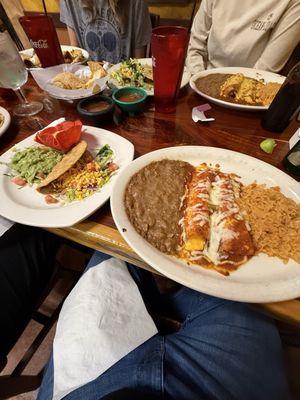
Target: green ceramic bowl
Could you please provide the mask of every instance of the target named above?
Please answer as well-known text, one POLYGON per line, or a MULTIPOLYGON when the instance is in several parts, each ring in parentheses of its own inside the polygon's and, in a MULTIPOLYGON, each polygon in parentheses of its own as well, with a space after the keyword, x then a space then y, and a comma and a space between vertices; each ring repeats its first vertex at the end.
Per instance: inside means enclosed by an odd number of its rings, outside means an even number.
POLYGON ((147 94, 145 90, 141 88, 131 87, 123 87, 125 88, 118 89, 114 91, 112 96, 113 100, 122 110, 126 112, 130 115, 141 112, 144 108, 145 103, 147 96, 147 94), (139 97, 135 100, 131 98, 135 96, 135 95, 139 97))

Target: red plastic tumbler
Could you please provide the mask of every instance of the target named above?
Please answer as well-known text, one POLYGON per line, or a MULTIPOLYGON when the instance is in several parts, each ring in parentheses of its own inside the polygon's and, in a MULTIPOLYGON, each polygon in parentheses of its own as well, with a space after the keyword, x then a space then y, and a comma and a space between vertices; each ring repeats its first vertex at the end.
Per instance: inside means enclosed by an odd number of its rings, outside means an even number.
POLYGON ((175 112, 176 105, 176 101, 180 87, 184 65, 188 42, 188 31, 185 27, 162 26, 153 29, 151 42, 153 66, 154 88, 154 92, 155 110, 164 113, 171 113, 175 112))
POLYGON ((43 68, 65 63, 56 31, 52 19, 47 15, 40 14, 42 15, 26 16, 20 17, 19 20, 25 32, 41 63, 43 68))

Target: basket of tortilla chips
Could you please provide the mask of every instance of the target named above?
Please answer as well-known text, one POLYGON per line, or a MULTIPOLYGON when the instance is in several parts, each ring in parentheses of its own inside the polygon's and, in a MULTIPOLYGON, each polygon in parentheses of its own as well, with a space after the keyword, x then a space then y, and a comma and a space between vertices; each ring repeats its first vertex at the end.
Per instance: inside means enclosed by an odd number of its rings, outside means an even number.
POLYGON ((91 96, 103 90, 108 79, 107 73, 101 62, 90 61, 87 66, 62 64, 52 67, 30 71, 33 77, 42 90, 46 91, 53 97, 66 100, 75 100, 91 96))

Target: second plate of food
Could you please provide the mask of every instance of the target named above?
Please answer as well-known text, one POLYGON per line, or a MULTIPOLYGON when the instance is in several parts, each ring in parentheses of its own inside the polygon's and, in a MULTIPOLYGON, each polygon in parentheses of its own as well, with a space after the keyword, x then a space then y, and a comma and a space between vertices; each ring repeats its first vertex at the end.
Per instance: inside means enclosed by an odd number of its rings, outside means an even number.
MULTIPOLYGON (((127 86, 134 86, 143 88, 150 97, 154 95, 153 81, 152 62, 152 58, 143 58, 141 59, 131 59, 115 65, 109 69, 109 82, 113 84, 115 87, 120 88, 127 86)), ((185 68, 184 70, 181 83, 181 89, 189 83, 190 74, 185 68)))
POLYGON ((192 76, 190 80, 190 86, 194 91, 213 103, 228 108, 250 111, 266 110, 269 106, 285 79, 285 77, 271 72, 249 68, 235 67, 226 67, 207 70, 202 71, 192 76))
MULTIPOLYGON (((65 62, 65 63, 70 64, 82 64, 86 63, 89 58, 89 55, 87 51, 78 47, 66 45, 61 45, 61 48, 65 62)), ((33 48, 29 48, 21 51, 19 53, 26 66, 28 70, 34 70, 42 67, 39 59, 36 54, 33 48)))
POLYGON ((111 199, 111 207, 114 220, 122 236, 142 259, 162 274, 186 286, 208 294, 228 299, 249 302, 263 302, 280 301, 298 297, 300 293, 300 244, 297 238, 300 234, 299 222, 300 214, 300 186, 296 181, 278 169, 264 162, 249 156, 228 150, 201 146, 185 146, 164 149, 149 153, 135 160, 120 173, 114 186, 111 199))

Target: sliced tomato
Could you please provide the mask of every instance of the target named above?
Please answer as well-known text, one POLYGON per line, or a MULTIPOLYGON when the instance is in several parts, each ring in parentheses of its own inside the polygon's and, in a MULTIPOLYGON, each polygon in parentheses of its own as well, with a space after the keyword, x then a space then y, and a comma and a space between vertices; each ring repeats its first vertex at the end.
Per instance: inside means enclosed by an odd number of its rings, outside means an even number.
POLYGON ((24 179, 18 176, 15 177, 10 180, 15 184, 19 186, 25 186, 27 183, 28 182, 24 179))
POLYGON ((66 152, 74 145, 80 141, 82 128, 82 124, 80 120, 74 121, 66 121, 53 127, 46 128, 38 133, 35 138, 36 141, 47 146, 61 151, 66 152))
POLYGON ((108 168, 110 172, 111 171, 112 172, 117 170, 118 168, 119 170, 119 166, 116 164, 112 162, 108 164, 108 168))
POLYGON ((48 204, 53 204, 58 203, 58 200, 49 194, 48 193, 45 197, 45 202, 48 204))

